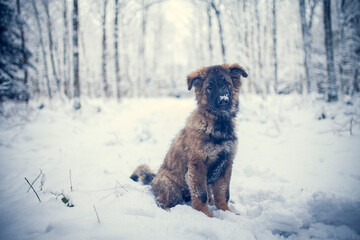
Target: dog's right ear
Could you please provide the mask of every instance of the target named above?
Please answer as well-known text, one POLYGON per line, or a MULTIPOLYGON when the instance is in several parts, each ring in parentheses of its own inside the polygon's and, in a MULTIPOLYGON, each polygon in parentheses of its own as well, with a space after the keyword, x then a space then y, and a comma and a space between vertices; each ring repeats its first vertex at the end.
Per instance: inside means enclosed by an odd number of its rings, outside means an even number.
POLYGON ((201 86, 202 82, 202 78, 200 76, 198 72, 194 72, 190 74, 187 77, 188 90, 190 91, 194 85, 196 88, 197 86, 201 86))

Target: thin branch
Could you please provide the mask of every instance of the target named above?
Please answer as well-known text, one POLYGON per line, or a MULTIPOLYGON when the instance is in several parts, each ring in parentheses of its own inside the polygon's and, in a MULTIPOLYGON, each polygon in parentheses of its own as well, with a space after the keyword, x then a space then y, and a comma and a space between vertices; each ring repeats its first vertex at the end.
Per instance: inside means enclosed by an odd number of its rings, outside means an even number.
POLYGON ((28 193, 30 189, 31 189, 34 184, 42 174, 42 170, 40 168, 40 173, 39 174, 31 184, 28 190, 27 189, 27 193, 28 193))
POLYGON ((123 192, 122 194, 118 189, 118 187, 119 187, 126 191, 127 192, 129 191, 118 182, 120 181, 116 181, 115 191, 116 197, 120 196, 118 195, 123 196, 123 192))
POLYGON ((358 118, 351 117, 351 119, 343 124, 336 124, 339 125, 339 128, 336 129, 319 132, 321 134, 323 134, 331 132, 341 134, 339 133, 345 132, 349 132, 352 137, 353 133, 353 129, 355 125, 360 125, 360 121, 359 120, 360 116, 356 117, 358 118))
POLYGON ((149 8, 153 5, 160 3, 162 3, 168 0, 158 0, 156 1, 145 4, 140 8, 136 9, 135 12, 138 12, 144 10, 148 10, 148 8, 149 8))
POLYGON ((99 215, 98 215, 95 205, 93 205, 93 208, 95 212, 97 217, 98 223, 100 223, 99 215))
POLYGON ((129 191, 118 182, 120 181, 117 181, 116 184, 126 191, 127 192, 129 191))
POLYGON ((61 199, 64 204, 68 207, 73 207, 75 206, 71 203, 70 198, 66 197, 63 193, 57 193, 50 191, 50 193, 54 195, 55 197, 56 195, 56 199, 61 196, 63 197, 61 199))
POLYGON ((33 187, 27 179, 25 176, 26 183, 27 182, 28 183, 36 195, 39 201, 40 203, 41 201, 37 193, 33 187))
POLYGON ((73 190, 72 181, 71 168, 69 171, 70 187, 71 193, 73 190))

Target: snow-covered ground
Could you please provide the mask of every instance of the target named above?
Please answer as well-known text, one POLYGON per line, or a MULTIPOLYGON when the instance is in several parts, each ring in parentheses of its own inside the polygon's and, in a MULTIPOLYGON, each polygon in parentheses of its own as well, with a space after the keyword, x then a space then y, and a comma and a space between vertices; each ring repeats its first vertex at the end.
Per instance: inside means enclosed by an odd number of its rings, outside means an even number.
POLYGON ((20 105, 4 104, 0 124, 0 239, 215 239, 360 239, 360 99, 352 100, 352 104, 339 103, 327 105, 314 97, 290 96, 268 96, 264 99, 254 95, 242 95, 237 129, 239 140, 238 152, 234 164, 231 186, 231 206, 233 213, 220 211, 210 207, 214 218, 210 218, 186 205, 179 205, 167 212, 157 207, 149 187, 133 182, 129 177, 136 166, 142 163, 147 163, 156 170, 160 165, 176 133, 184 126, 186 117, 195 107, 194 99, 125 99, 122 103, 100 100, 83 100, 81 112, 73 112, 70 104, 60 103, 46 104, 43 109, 38 109, 39 103, 31 103, 28 109, 20 105), (40 198, 40 202, 25 180, 34 181, 37 177, 34 187, 40 198), (75 206, 70 208, 62 201, 65 196, 75 206))

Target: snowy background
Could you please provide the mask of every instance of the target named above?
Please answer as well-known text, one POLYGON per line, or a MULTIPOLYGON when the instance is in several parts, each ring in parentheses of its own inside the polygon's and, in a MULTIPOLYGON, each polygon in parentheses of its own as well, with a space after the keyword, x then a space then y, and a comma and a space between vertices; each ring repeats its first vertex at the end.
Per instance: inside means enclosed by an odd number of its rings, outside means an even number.
POLYGON ((360 0, 133 0, 0 0, 0 239, 12 240, 35 239, 109 239, 261 239, 360 239, 360 0), (222 212, 211 206, 212 219, 186 205, 178 205, 167 212, 157 207, 150 188, 132 181, 129 176, 139 164, 147 164, 157 172, 176 133, 184 127, 186 118, 196 106, 193 94, 187 90, 185 76, 199 67, 225 63, 238 63, 247 70, 249 77, 243 80, 237 126, 239 145, 234 165, 230 190, 230 206, 233 212, 222 212), (26 179, 34 186, 30 189, 26 179))
POLYGON ((86 100, 80 112, 74 112, 71 105, 64 106, 59 102, 45 105, 41 110, 36 103, 29 106, 9 103, 4 106, 6 118, 0 118, 0 202, 0 239, 248 239, 360 239, 360 126, 359 122, 360 100, 330 104, 320 101, 313 96, 283 96, 269 95, 265 99, 256 95, 247 94, 240 97, 240 112, 237 118, 239 142, 239 147, 234 164, 231 186, 231 207, 233 213, 220 211, 211 206, 212 219, 186 205, 179 205, 167 212, 157 207, 149 187, 132 181, 129 176, 137 165, 147 162, 155 171, 159 167, 174 136, 184 126, 186 117, 196 107, 194 99, 159 98, 155 99, 124 99, 122 103, 104 100, 86 100), (32 183, 40 175, 34 186, 40 198, 40 202, 25 180, 24 176, 32 183), (69 208, 62 200, 64 196, 74 206, 69 208))

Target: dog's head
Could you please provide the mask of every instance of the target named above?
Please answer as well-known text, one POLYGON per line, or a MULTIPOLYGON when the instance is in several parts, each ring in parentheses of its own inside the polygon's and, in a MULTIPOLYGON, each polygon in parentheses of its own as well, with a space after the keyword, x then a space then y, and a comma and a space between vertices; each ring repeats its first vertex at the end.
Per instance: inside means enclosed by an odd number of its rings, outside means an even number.
POLYGON ((248 75, 244 69, 237 64, 223 64, 214 66, 206 67, 201 68, 189 74, 187 78, 188 89, 190 90, 195 86, 195 92, 198 105, 214 115, 223 115, 234 114, 238 108, 238 96, 241 85, 241 77, 247 77, 248 75))

